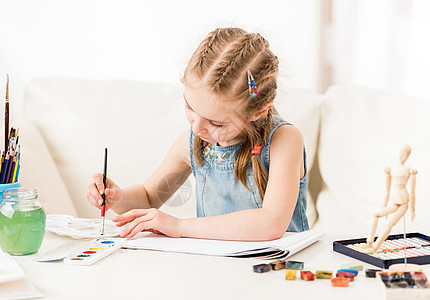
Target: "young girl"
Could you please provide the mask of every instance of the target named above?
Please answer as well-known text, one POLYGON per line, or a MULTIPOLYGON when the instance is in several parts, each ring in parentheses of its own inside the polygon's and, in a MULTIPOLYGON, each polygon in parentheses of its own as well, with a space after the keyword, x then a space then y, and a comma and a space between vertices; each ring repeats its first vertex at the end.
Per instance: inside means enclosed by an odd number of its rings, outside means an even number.
POLYGON ((279 238, 287 231, 302 231, 308 229, 306 210, 306 160, 302 135, 299 130, 281 118, 273 105, 277 89, 278 59, 269 48, 269 44, 261 35, 247 32, 238 28, 219 28, 208 34, 193 54, 183 75, 185 114, 192 128, 178 138, 157 170, 143 184, 121 189, 109 178, 104 189, 102 174, 95 174, 86 198, 95 206, 101 208, 103 192, 106 197, 106 209, 110 208, 120 214, 112 219, 119 226, 128 225, 120 237, 132 237, 142 231, 149 231, 175 237, 186 237, 231 240, 263 241, 279 238), (196 181, 197 218, 180 219, 157 210, 181 186, 159 186, 165 176, 178 175, 176 182, 184 183, 192 171, 196 181), (161 188, 164 193, 157 193, 161 188))

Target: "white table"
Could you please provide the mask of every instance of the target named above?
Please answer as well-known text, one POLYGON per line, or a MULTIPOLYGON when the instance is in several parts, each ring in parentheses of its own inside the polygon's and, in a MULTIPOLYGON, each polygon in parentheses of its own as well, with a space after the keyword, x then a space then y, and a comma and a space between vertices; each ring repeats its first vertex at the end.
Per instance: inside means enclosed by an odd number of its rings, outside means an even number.
MULTIPOLYGON (((348 288, 332 287, 329 280, 318 279, 310 282, 300 280, 299 273, 295 281, 285 280, 285 270, 276 271, 260 274, 252 272, 252 265, 262 263, 262 260, 229 258, 142 250, 121 249, 110 256, 91 266, 79 266, 67 265, 61 262, 42 263, 33 261, 36 255, 14 257, 28 275, 35 286, 44 295, 44 299, 190 299, 286 299, 292 297, 299 299, 382 299, 383 293, 374 278, 366 278, 363 270, 348 288)), ((358 261, 332 251, 332 241, 340 238, 326 235, 323 239, 287 259, 304 261, 306 270, 338 270, 341 264, 358 261)), ((44 252, 71 239, 48 232, 39 252, 44 252)), ((365 269, 376 267, 363 263, 365 269)), ((424 271, 429 274, 430 268, 425 266, 424 271)))

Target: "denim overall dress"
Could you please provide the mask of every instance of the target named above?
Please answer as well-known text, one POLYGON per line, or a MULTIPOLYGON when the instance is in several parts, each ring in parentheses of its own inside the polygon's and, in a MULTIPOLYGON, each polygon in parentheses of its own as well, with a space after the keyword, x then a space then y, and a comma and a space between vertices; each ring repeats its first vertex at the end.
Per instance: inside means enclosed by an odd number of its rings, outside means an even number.
MULTIPOLYGON (((203 217, 220 215, 242 210, 258 208, 262 208, 262 201, 254 177, 252 167, 248 168, 247 181, 249 190, 243 185, 241 181, 237 181, 235 177, 234 170, 236 155, 242 146, 243 142, 233 145, 221 147, 215 144, 207 144, 203 149, 203 163, 201 167, 196 163, 193 148, 195 135, 190 129, 190 137, 189 142, 191 167, 196 180, 196 185, 197 217, 203 217)), ((309 229, 306 213, 307 197, 307 179, 306 154, 304 149, 304 166, 305 174, 300 180, 300 187, 297 202, 287 231, 297 232, 309 229)), ((292 125, 280 117, 274 114, 272 122, 272 127, 267 139, 258 157, 268 173, 270 165, 269 154, 271 140, 275 131, 282 125, 292 125)))

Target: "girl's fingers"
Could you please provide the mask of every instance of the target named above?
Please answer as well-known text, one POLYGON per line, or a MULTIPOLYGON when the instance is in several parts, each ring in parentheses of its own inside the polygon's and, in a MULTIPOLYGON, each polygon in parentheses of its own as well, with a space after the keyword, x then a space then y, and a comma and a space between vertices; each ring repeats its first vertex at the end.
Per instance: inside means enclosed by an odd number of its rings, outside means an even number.
POLYGON ((95 184, 90 184, 87 194, 87 198, 90 203, 95 206, 99 208, 101 207, 103 201, 101 196, 96 189, 94 185, 95 184))
POLYGON ((141 223, 133 229, 129 235, 128 234, 128 238, 132 238, 138 233, 147 230, 149 230, 152 226, 151 222, 145 222, 141 223))
POLYGON ((144 231, 150 230, 152 226, 151 222, 149 221, 147 222, 143 222, 136 225, 129 229, 128 227, 127 230, 123 231, 120 236, 124 238, 125 237, 130 238, 134 237, 137 233, 144 231))
POLYGON ((118 215, 112 218, 112 221, 117 222, 129 222, 135 219, 133 216, 125 215, 127 213, 123 213, 125 214, 118 215))
POLYGON ((101 196, 97 190, 94 184, 90 184, 88 190, 91 195, 93 199, 99 203, 100 203, 101 200, 102 202, 102 198, 101 196))
POLYGON ((110 198, 113 199, 117 199, 119 195, 119 189, 117 188, 106 188, 105 191, 105 195, 110 198))
POLYGON ((117 222, 115 225, 118 227, 120 227, 130 222, 128 221, 119 221, 121 222, 117 222))
POLYGON ((98 208, 100 208, 100 206, 96 200, 94 198, 92 194, 88 191, 87 196, 88 201, 94 206, 98 208))
POLYGON ((149 223, 150 220, 151 222, 152 217, 148 215, 146 215, 141 217, 140 217, 131 222, 129 226, 124 230, 122 234, 126 236, 128 235, 138 226, 142 227, 141 224, 145 224, 149 223))
POLYGON ((103 182, 103 174, 98 173, 93 176, 93 178, 94 184, 98 191, 100 195, 104 193, 104 189, 105 189, 103 182))
POLYGON ((115 222, 125 221, 128 220, 128 222, 139 217, 147 214, 150 210, 151 209, 132 209, 132 210, 117 216, 112 219, 115 222))
MULTIPOLYGON (((119 227, 122 226, 130 222, 131 222, 130 225, 134 224, 132 223, 137 223, 144 222, 148 221, 152 219, 152 215, 151 214, 148 214, 141 216, 137 218, 130 220, 131 219, 119 221, 115 225, 119 227)), ((113 218, 112 220, 114 220, 113 218)))
POLYGON ((129 233, 133 230, 134 226, 131 226, 131 225, 127 227, 120 235, 121 238, 123 238, 127 236, 128 236, 129 233))
POLYGON ((113 206, 108 202, 106 200, 106 212, 113 206))
POLYGON ((97 208, 101 209, 103 202, 102 196, 104 192, 106 199, 106 211, 109 210, 118 198, 120 191, 114 183, 108 178, 106 178, 106 188, 104 188, 103 179, 103 174, 99 173, 93 175, 93 180, 88 188, 87 197, 88 201, 97 208), (113 201, 114 203, 110 203, 113 201))

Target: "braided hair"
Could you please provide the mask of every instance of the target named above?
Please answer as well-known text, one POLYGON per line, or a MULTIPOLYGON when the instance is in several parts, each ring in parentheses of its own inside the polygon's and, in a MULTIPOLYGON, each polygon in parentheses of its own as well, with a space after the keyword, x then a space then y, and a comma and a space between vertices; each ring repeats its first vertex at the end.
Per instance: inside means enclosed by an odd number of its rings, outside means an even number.
MULTIPOLYGON (((269 48, 269 42, 257 33, 249 33, 239 28, 218 28, 208 34, 193 54, 184 73, 182 81, 186 83, 191 78, 199 80, 216 95, 223 96, 231 101, 241 101, 246 104, 244 109, 239 115, 245 125, 245 130, 244 142, 236 157, 235 168, 235 179, 241 181, 247 189, 247 170, 252 167, 255 181, 257 185, 261 199, 264 198, 268 178, 268 174, 261 162, 256 155, 252 155, 251 152, 255 145, 263 145, 270 132, 273 114, 277 114, 276 109, 272 106, 265 117, 255 122, 249 122, 249 118, 261 110, 269 103, 273 103, 277 90, 277 77, 279 66, 278 59, 269 48), (246 74, 247 70, 251 71, 255 79, 258 93, 255 97, 250 98, 246 74)), ((197 164, 201 166, 203 162, 203 156, 202 151, 203 143, 202 139, 196 136, 193 149, 197 164)))

